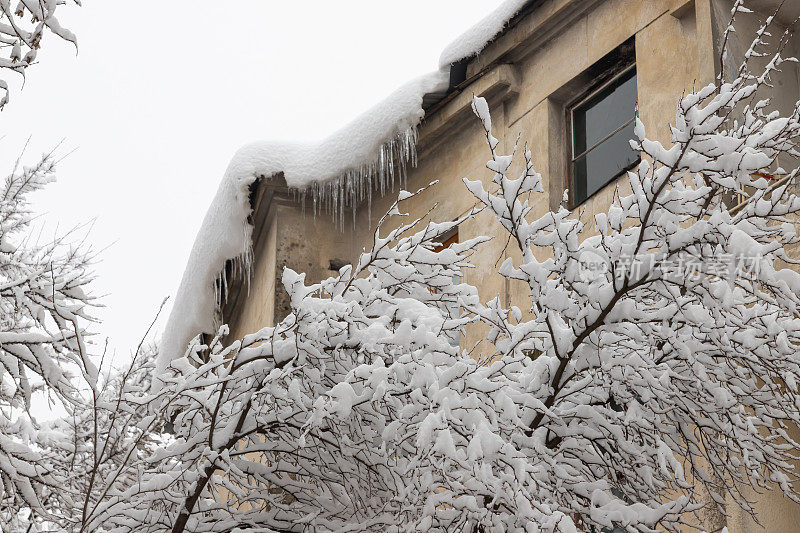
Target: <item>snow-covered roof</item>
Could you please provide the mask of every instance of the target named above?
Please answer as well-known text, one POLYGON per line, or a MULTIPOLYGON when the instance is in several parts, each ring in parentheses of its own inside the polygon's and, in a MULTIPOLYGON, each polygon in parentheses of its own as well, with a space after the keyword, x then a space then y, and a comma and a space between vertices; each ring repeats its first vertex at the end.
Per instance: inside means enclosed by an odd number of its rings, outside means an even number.
POLYGON ((506 0, 494 11, 446 47, 441 55, 438 70, 407 83, 384 100, 329 137, 316 143, 255 142, 238 150, 229 165, 198 233, 161 339, 158 370, 162 369, 173 359, 183 356, 188 342, 199 333, 216 331, 216 311, 220 303, 216 282, 228 260, 246 260, 250 253, 252 228, 248 222, 250 185, 259 178, 283 174, 287 185, 298 190, 313 190, 315 195, 332 194, 345 188, 360 194, 378 179, 386 180, 396 165, 413 159, 416 127, 424 117, 423 100, 426 95, 446 91, 450 80, 450 67, 453 63, 476 55, 505 28, 507 24, 530 0, 506 0))
POLYGON ((491 41, 504 30, 509 21, 527 5, 532 0, 506 0, 495 10, 470 28, 455 40, 445 47, 440 56, 439 63, 440 68, 447 68, 452 64, 463 59, 477 55, 491 41))

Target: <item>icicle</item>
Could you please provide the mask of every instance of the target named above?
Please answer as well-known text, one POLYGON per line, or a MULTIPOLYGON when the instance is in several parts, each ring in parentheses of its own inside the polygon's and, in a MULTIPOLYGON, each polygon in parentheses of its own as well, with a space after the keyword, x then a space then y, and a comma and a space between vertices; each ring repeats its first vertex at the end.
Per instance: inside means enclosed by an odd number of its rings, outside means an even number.
POLYGON ((394 191, 398 182, 400 187, 407 187, 408 164, 413 168, 417 166, 416 146, 418 138, 417 128, 413 126, 381 145, 374 160, 362 164, 357 168, 346 171, 338 178, 321 183, 315 183, 304 188, 292 188, 295 199, 299 196, 305 213, 305 198, 311 196, 313 216, 323 212, 334 217, 339 223, 340 229, 344 231, 344 213, 347 208, 352 209, 353 225, 356 226, 358 205, 366 200, 368 212, 368 220, 371 220, 372 190, 378 191, 381 196, 385 196, 389 190, 394 191))
MULTIPOLYGON (((230 280, 229 280, 227 264, 218 275, 214 284, 215 318, 217 328, 220 324, 222 319, 222 310, 227 300, 229 293, 229 283, 237 279, 241 279, 245 280, 247 291, 247 295, 249 296, 252 269, 254 258, 252 243, 247 248, 244 253, 230 260, 230 280)), ((244 229, 245 233, 245 242, 251 242, 250 228, 246 226, 244 229)))

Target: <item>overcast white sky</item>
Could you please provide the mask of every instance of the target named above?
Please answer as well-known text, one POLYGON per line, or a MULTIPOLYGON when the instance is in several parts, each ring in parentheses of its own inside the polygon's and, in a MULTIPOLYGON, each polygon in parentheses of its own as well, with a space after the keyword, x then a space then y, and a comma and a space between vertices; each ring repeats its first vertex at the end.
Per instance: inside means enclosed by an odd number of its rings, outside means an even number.
POLYGON ((167 0, 112 1, 83 0, 84 7, 60 7, 60 22, 78 35, 80 52, 50 35, 38 57, 40 63, 29 70, 24 90, 13 90, 11 102, 0 116, 0 163, 6 173, 27 138, 32 135, 30 154, 33 158, 65 138, 64 152, 78 149, 59 165, 58 182, 35 197, 36 207, 63 228, 95 219, 90 239, 96 248, 106 248, 97 267, 96 294, 106 294, 97 332, 110 338, 120 360, 135 346, 164 296, 175 293, 196 233, 230 157, 240 145, 259 139, 314 140, 333 132, 410 78, 435 69, 442 48, 498 5, 500 0, 311 1, 241 0, 176 2, 167 0))

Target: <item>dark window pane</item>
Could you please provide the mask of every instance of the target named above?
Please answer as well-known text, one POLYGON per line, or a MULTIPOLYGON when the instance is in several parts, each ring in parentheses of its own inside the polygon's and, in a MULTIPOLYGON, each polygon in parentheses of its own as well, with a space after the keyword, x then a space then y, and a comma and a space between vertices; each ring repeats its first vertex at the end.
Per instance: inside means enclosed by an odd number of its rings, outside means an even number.
POLYGON ((582 150, 574 152, 578 155, 600 141, 610 133, 631 119, 634 115, 636 99, 636 76, 635 71, 631 71, 609 87, 576 109, 574 113, 584 115, 585 131, 585 145, 582 150))
POLYGON ((634 124, 631 123, 595 148, 575 161, 574 166, 575 189, 574 198, 576 203, 581 203, 607 184, 609 180, 617 175, 624 169, 629 167, 639 159, 639 153, 630 148, 629 142, 634 136, 634 124))
POLYGON ((628 142, 633 136, 634 126, 632 122, 637 97, 635 68, 631 70, 585 102, 573 109, 572 114, 573 149, 573 198, 576 204, 581 203, 601 188, 611 179, 638 160, 639 154, 630 149, 628 142))

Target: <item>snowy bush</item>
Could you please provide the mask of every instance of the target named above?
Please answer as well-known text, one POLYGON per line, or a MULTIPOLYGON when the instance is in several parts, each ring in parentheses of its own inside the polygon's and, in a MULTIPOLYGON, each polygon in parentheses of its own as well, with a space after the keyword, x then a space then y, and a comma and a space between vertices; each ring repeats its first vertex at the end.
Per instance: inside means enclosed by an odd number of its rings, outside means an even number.
MULTIPOLYGON (((723 513, 726 497, 752 513, 743 487, 772 488, 799 502, 792 460, 798 455, 791 431, 800 423, 800 318, 800 278, 785 248, 798 242, 796 223, 800 200, 791 192, 798 170, 775 169, 775 162, 796 159, 795 141, 800 133, 800 107, 781 117, 759 95, 784 60, 780 49, 757 77, 744 66, 734 81, 712 84, 680 99, 669 147, 647 138, 644 124, 637 118, 633 146, 644 155, 606 211, 587 222, 564 208, 534 217, 531 198, 544 192, 529 151, 522 149, 522 173, 510 178, 515 154, 499 155, 486 102, 476 97, 472 106, 483 124, 490 152, 491 186, 465 179, 466 187, 505 230, 522 260, 506 260, 498 274, 529 289, 530 309, 505 308, 498 299, 482 304, 474 286, 453 282, 487 238, 478 237, 436 252, 444 235, 464 220, 436 224, 402 218, 401 203, 417 194, 404 192, 379 224, 371 248, 333 277, 307 286, 303 275, 285 269, 283 279, 293 311, 282 322, 227 344, 225 327, 206 345, 199 336, 159 377, 160 387, 125 399, 148 410, 136 429, 145 432, 159 415, 173 427, 172 439, 149 456, 138 454, 120 468, 132 483, 107 483, 86 514, 80 530, 121 532, 338 531, 596 532, 616 528, 639 532, 678 531, 702 506, 697 493, 706 491, 723 513), (463 327, 488 326, 487 345, 472 354, 449 343, 463 327), (607 266, 586 275, 587 255, 607 266), (735 207, 729 199, 745 191, 750 198, 735 207), (673 268, 676 263, 700 265, 692 273, 673 268)), ((747 57, 762 53, 767 32, 762 28, 747 57)))
POLYGON ((91 279, 89 250, 70 232, 43 245, 30 233, 32 217, 28 201, 29 195, 53 180, 55 160, 52 153, 46 155, 34 166, 23 168, 19 162, 0 187, 0 527, 15 520, 21 509, 48 516, 46 509, 71 505, 70 496, 62 490, 69 485, 70 470, 57 467, 46 450, 71 451, 71 443, 56 429, 39 426, 29 412, 33 394, 41 392, 40 403, 47 397, 52 405, 70 408, 83 402, 81 385, 90 386, 97 381, 97 371, 87 351, 83 324, 91 320, 86 310, 93 305, 93 299, 85 290, 91 279))

